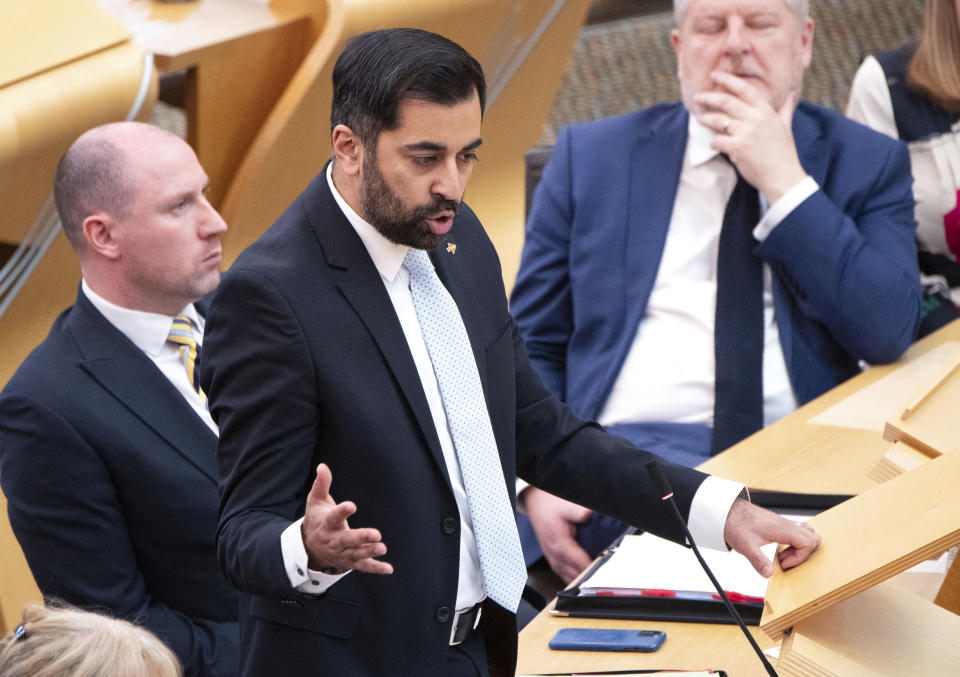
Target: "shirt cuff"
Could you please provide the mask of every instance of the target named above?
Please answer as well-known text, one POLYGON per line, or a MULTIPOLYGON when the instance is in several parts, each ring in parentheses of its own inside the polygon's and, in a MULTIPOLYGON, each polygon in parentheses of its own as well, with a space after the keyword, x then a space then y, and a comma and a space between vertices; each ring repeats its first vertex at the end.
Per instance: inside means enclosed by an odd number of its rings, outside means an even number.
POLYGON ((307 565, 308 558, 302 538, 301 529, 303 517, 288 526, 281 534, 281 549, 285 570, 292 587, 302 593, 319 595, 325 592, 339 580, 349 573, 334 575, 327 574, 309 569, 307 565))
POLYGON ((522 494, 524 490, 530 487, 530 484, 521 478, 517 477, 515 481, 516 511, 522 515, 526 515, 526 510, 525 503, 522 499, 522 494))
POLYGON ((773 230, 780 223, 805 200, 819 189, 819 185, 812 177, 808 175, 789 190, 769 207, 753 231, 753 235, 755 239, 762 242, 773 230))
POLYGON ((692 501, 687 526, 697 546, 724 551, 729 550, 724 538, 724 529, 728 514, 736 499, 746 492, 745 484, 710 476, 699 487, 692 501))

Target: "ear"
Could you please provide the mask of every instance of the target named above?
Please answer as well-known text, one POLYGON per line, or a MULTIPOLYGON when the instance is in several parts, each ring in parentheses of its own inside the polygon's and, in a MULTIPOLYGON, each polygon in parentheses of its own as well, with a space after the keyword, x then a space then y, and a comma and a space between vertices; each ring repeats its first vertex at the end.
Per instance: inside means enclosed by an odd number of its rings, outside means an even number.
POLYGON ((364 153, 364 147, 358 135, 346 125, 339 124, 334 127, 331 137, 332 152, 335 158, 335 163, 347 176, 359 176, 361 171, 364 153))
POLYGON ((85 218, 82 224, 82 230, 88 249, 92 252, 109 259, 117 259, 120 255, 119 242, 117 238, 118 222, 109 214, 102 212, 98 212, 85 218))
POLYGON ((801 44, 801 60, 804 70, 809 68, 812 58, 812 45, 814 33, 814 23, 813 19, 808 17, 801 28, 800 36, 801 44))

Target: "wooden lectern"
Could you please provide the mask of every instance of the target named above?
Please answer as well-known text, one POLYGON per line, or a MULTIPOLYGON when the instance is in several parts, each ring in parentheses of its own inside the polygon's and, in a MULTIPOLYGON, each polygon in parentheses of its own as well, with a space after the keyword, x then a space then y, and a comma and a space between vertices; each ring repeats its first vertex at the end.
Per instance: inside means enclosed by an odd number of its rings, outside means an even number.
POLYGON ((803 566, 787 571, 777 570, 768 586, 760 627, 774 639, 784 637, 777 669, 782 676, 949 675, 960 671, 960 581, 960 566, 953 564, 935 604, 883 582, 887 579, 960 543, 960 454, 945 453, 809 520, 809 524, 823 537, 823 547, 803 566))

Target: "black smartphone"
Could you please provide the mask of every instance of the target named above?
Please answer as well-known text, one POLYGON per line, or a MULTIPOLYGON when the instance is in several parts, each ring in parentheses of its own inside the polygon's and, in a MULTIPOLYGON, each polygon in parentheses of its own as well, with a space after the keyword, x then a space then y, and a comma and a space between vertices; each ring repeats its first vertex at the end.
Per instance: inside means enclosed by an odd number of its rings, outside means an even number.
POLYGON ((654 630, 636 630, 581 628, 563 628, 558 631, 549 642, 549 648, 556 650, 599 651, 625 651, 654 652, 661 647, 666 638, 666 632, 654 630))

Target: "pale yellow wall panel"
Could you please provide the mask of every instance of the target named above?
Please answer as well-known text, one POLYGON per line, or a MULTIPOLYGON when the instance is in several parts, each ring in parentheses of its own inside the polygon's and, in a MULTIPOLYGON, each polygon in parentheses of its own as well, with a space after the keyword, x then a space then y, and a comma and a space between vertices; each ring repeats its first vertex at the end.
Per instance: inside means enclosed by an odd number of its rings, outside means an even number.
POLYGON ((0 86, 28 77, 125 41, 131 36, 129 29, 106 12, 91 0, 4 0, 0 5, 0 86))

